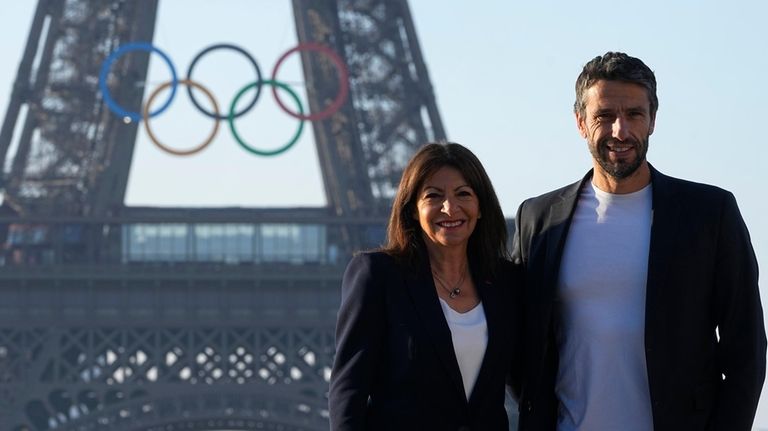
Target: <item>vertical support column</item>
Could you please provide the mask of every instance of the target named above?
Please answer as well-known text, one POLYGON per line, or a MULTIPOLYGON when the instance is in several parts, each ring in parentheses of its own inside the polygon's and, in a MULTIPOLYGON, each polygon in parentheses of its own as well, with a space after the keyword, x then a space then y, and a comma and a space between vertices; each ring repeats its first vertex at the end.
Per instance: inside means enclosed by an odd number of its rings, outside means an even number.
MULTIPOLYGON (((299 38, 301 42, 316 41, 335 44, 347 63, 350 73, 350 109, 328 127, 316 123, 315 128, 318 151, 330 167, 323 170, 329 200, 335 204, 348 193, 366 197, 370 209, 367 214, 385 215, 397 188, 403 168, 416 149, 427 142, 445 138, 445 134, 406 0, 379 1, 359 0, 293 0, 299 38), (350 139, 340 140, 333 134, 340 126, 345 127, 350 139)), ((321 88, 334 89, 334 82, 324 77, 308 58, 304 58, 305 76, 310 88, 310 104, 313 109, 323 105, 328 95, 320 93, 321 88)))
MULTIPOLYGON (((104 215, 113 207, 122 205, 138 124, 125 122, 106 109, 98 83, 100 67, 107 55, 123 43, 134 41, 152 41, 157 0, 137 2, 122 0, 103 1, 81 0, 58 1, 40 0, 34 19, 5 120, 0 131, 0 161, 5 164, 22 107, 27 106, 27 113, 20 133, 10 172, 4 172, 2 184, 7 207, 12 205, 20 215, 104 215)), ((112 96, 128 109, 138 111, 141 105, 149 58, 149 53, 132 53, 112 70, 112 96)))
MULTIPOLYGON (((346 101, 339 110, 327 119, 313 122, 316 145, 325 187, 328 204, 335 215, 363 215, 372 213, 373 202, 368 176, 357 129, 357 119, 352 97, 347 97, 346 101)), ((293 0, 294 14, 298 39, 300 43, 321 43, 333 48, 346 63, 344 36, 340 28, 336 0, 293 0)), ((322 111, 337 95, 340 90, 338 72, 329 60, 316 52, 302 51, 302 64, 307 87, 310 111, 314 113, 322 111)))

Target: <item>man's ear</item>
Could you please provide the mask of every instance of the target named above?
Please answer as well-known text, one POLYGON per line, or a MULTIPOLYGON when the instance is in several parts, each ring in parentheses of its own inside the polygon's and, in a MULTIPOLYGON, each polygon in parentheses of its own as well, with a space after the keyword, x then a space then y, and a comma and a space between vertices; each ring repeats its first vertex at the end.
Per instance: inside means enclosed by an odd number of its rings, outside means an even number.
POLYGON ((650 123, 648 135, 650 136, 653 132, 655 128, 655 117, 656 119, 655 113, 651 118, 650 123))
POLYGON ((585 120, 579 112, 578 111, 574 113, 577 126, 577 127, 582 138, 587 139, 588 137, 587 129, 586 125, 585 120))

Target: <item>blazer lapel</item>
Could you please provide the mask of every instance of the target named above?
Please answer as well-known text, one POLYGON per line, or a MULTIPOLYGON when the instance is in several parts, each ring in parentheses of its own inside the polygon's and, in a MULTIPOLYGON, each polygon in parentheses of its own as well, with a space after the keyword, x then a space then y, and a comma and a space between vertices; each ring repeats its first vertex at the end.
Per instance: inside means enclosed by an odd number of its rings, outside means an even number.
POLYGON ((541 294, 546 295, 544 300, 553 300, 559 275, 559 269, 567 235, 575 208, 578 201, 579 191, 592 177, 592 169, 580 181, 573 184, 562 193, 559 201, 550 206, 545 224, 548 227, 545 234, 546 246, 546 251, 544 268, 552 268, 556 269, 546 271, 541 294))
POLYGON ((665 331, 664 320, 654 315, 657 310, 657 305, 664 300, 666 290, 664 286, 668 267, 677 253, 676 232, 681 221, 681 210, 679 202, 675 197, 674 189, 670 186, 668 178, 651 167, 652 181, 652 219, 646 290, 646 342, 660 331, 665 331), (653 326, 655 321, 657 325, 653 326))
MULTIPOLYGON (((545 249, 543 265, 538 266, 528 276, 524 289, 528 292, 526 296, 533 299, 537 307, 536 312, 530 317, 538 323, 532 324, 524 338, 533 344, 525 347, 539 352, 539 362, 528 364, 534 368, 533 376, 523 378, 527 380, 541 381, 546 371, 545 360, 548 356, 548 351, 553 348, 553 326, 556 325, 557 314, 552 312, 555 308, 556 291, 561 261, 568 232, 581 188, 585 183, 591 179, 593 171, 591 169, 583 178, 567 187, 549 207, 546 218, 543 222, 544 230, 539 234, 543 236, 541 240, 535 239, 536 243, 541 243, 545 249), (535 273, 535 280, 531 275, 535 273)), ((530 301, 527 306, 532 309, 530 301)))
POLYGON ((510 343, 509 337, 515 336, 510 333, 511 327, 507 324, 508 320, 504 318, 504 313, 510 310, 503 310, 504 302, 499 289, 512 288, 512 286, 499 286, 497 282, 474 280, 482 303, 488 330, 488 342, 479 373, 469 399, 470 406, 476 398, 473 394, 482 392, 484 388, 491 384, 491 380, 497 375, 499 369, 507 371, 511 364, 511 357, 507 363, 501 362, 504 358, 503 352, 505 343, 510 343))
POLYGON ((440 305, 428 264, 420 266, 418 273, 410 272, 406 278, 406 288, 413 301, 420 320, 440 360, 451 379, 464 398, 463 382, 453 347, 451 333, 440 305))

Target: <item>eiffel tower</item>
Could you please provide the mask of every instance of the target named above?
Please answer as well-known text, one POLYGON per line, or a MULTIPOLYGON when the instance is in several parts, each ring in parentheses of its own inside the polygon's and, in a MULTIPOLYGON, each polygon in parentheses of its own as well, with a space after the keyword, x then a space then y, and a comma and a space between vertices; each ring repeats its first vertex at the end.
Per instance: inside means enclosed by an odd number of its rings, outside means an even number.
MULTIPOLYGON (((109 54, 128 41, 153 41, 158 0, 39 0, 0 134, 0 186, 4 198, 0 213, 0 429, 19 431, 66 430, 319 430, 328 429, 327 390, 333 353, 333 331, 343 265, 355 250, 377 245, 383 238, 387 209, 405 163, 418 146, 445 136, 406 0, 292 0, 299 43, 323 43, 339 54, 350 73, 348 98, 331 117, 312 122, 328 205, 316 208, 136 208, 123 204, 139 121, 127 122, 110 112, 99 86, 99 68, 109 54)), ((150 53, 134 52, 111 70, 111 95, 130 111, 141 111, 146 76, 150 53)), ((337 72, 315 54, 300 52, 310 111, 319 112, 341 90, 337 72)))

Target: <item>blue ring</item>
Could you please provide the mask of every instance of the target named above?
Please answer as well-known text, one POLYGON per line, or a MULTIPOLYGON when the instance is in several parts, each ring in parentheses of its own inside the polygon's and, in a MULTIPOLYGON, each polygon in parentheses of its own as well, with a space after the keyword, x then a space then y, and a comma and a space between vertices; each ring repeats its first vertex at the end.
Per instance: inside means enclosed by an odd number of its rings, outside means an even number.
POLYGON ((153 117, 159 114, 169 107, 175 95, 178 84, 177 76, 175 68, 169 56, 161 50, 149 43, 143 42, 132 42, 121 46, 107 57, 103 63, 101 69, 99 76, 99 86, 103 96, 105 103, 110 110, 123 118, 127 117, 135 121, 141 121, 142 117, 141 113, 137 112, 129 111, 121 107, 112 97, 106 84, 108 74, 114 62, 121 56, 126 53, 133 51, 139 51, 154 52, 160 55, 171 70, 171 92, 167 101, 155 111, 150 113, 148 117, 153 117))

